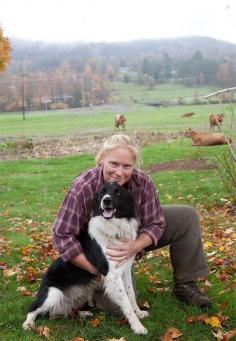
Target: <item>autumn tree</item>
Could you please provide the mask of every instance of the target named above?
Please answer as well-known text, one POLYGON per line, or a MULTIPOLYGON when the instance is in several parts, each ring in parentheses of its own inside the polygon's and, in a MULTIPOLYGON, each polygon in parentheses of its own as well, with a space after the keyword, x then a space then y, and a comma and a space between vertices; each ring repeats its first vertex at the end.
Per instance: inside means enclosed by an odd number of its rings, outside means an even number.
POLYGON ((0 72, 4 70, 9 62, 10 58, 10 44, 8 38, 5 37, 4 34, 3 30, 0 26, 0 72))

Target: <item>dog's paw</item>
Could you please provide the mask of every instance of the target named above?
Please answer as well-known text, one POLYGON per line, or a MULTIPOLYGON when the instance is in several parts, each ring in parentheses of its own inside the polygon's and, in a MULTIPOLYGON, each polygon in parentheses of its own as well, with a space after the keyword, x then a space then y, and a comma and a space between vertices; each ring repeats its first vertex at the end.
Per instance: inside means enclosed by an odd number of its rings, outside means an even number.
POLYGON ((142 319, 149 316, 149 312, 144 310, 139 310, 141 311, 136 312, 137 316, 141 319, 142 319))
POLYGON ((135 334, 141 334, 139 335, 143 334, 142 335, 148 334, 148 330, 140 323, 140 325, 138 325, 132 326, 132 330, 133 330, 135 334))
POLYGON ((84 318, 90 317, 93 316, 93 313, 89 311, 80 311, 78 312, 79 316, 79 317, 84 318))
POLYGON ((35 323, 31 321, 31 322, 26 320, 23 324, 22 326, 24 330, 30 330, 35 328, 35 323))

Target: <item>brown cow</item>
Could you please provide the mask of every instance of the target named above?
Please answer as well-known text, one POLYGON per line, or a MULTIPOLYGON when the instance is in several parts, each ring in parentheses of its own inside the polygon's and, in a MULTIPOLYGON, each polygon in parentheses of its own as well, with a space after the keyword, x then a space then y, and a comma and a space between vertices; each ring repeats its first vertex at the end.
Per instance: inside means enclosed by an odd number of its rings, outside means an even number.
POLYGON ((192 112, 186 112, 188 113, 184 113, 180 116, 183 117, 190 117, 194 115, 196 113, 192 112))
POLYGON ((122 129, 125 129, 125 125, 127 120, 126 119, 124 115, 120 115, 118 114, 114 116, 115 120, 115 129, 119 129, 119 126, 122 126, 122 129))
POLYGON ((195 131, 190 128, 185 132, 184 136, 192 139, 192 145, 195 146, 205 146, 220 145, 227 144, 227 143, 227 139, 229 144, 230 143, 233 141, 229 138, 226 139, 225 136, 221 133, 217 133, 199 132, 195 131))
POLYGON ((223 118, 224 116, 222 112, 216 115, 212 114, 210 114, 209 118, 210 126, 210 130, 211 132, 211 128, 214 132, 214 127, 217 126, 218 126, 219 131, 221 126, 222 126, 223 118))

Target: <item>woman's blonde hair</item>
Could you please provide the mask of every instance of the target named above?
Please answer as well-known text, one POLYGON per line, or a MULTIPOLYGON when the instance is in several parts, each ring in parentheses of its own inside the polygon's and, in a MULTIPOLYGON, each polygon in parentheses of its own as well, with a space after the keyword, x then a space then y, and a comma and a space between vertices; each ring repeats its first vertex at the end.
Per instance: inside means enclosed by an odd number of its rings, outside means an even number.
POLYGON ((96 165, 98 165, 102 164, 102 161, 107 152, 108 152, 120 147, 124 147, 128 149, 131 153, 133 157, 134 161, 135 164, 139 164, 140 160, 139 149, 135 142, 134 141, 130 136, 122 134, 117 134, 111 136, 105 140, 98 152, 95 159, 96 163, 96 165))

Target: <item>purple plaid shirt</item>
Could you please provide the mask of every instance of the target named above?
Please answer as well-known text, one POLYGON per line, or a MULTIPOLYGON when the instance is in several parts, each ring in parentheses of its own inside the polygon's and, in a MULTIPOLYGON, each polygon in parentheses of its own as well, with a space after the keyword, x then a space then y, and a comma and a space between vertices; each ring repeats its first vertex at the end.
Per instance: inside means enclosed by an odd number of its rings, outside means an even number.
MULTIPOLYGON (((83 252, 81 245, 77 237, 82 229, 87 228, 91 213, 91 207, 94 194, 100 190, 104 183, 102 165, 85 171, 81 174, 73 181, 72 185, 61 206, 53 226, 52 236, 54 245, 60 253, 63 260, 68 261, 83 252)), ((129 181, 125 186, 133 195, 135 202, 135 207, 136 215, 139 221, 139 233, 145 233, 152 239, 153 245, 147 249, 155 248, 164 231, 166 225, 161 207, 157 197, 154 185, 150 178, 140 170, 135 169, 129 181)))

